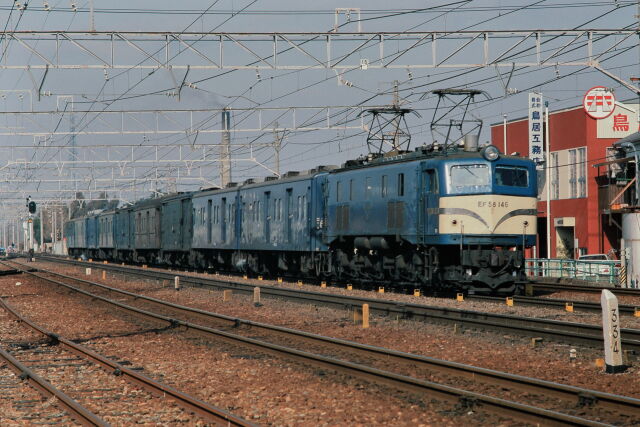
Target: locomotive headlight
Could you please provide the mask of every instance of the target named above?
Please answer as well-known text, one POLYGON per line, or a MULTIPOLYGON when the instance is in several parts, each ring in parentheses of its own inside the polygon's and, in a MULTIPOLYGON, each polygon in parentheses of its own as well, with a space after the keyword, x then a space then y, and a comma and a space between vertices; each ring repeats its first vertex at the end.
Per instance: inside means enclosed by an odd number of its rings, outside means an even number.
POLYGON ((489 145, 482 150, 482 154, 484 158, 488 161, 493 161, 497 160, 500 156, 500 152, 498 148, 492 145, 489 145))

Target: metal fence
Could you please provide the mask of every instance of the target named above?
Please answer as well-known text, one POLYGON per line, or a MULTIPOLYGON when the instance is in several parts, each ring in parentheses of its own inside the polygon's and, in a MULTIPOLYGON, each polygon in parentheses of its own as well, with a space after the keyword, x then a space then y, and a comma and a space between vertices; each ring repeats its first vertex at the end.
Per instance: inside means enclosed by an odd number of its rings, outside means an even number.
POLYGON ((615 286, 626 285, 620 283, 620 265, 619 261, 582 261, 571 259, 546 259, 530 258, 525 261, 525 268, 527 276, 532 277, 543 277, 577 279, 615 286))

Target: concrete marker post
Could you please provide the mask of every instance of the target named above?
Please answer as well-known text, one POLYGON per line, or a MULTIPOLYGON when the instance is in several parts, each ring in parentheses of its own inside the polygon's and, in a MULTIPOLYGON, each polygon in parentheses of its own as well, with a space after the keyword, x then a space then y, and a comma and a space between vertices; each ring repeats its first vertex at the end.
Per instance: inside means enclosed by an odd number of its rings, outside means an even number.
POLYGON ((177 291, 181 290, 180 289, 180 280, 179 276, 175 276, 174 279, 174 289, 177 291))
POLYGON ((223 293, 223 302, 230 301, 232 297, 232 290, 224 290, 223 293))
POLYGON ((106 280, 106 272, 104 269, 102 272, 102 280, 106 280))
POLYGON ((253 298, 253 303, 255 304, 259 304, 261 303, 260 298, 260 288, 258 287, 254 287, 253 298))
POLYGON ((604 289, 601 295, 601 304, 603 312, 603 332, 605 352, 605 373, 617 373, 624 372, 627 367, 623 364, 622 355, 620 325, 620 317, 617 298, 613 293, 608 290, 604 289))
POLYGON ((367 304, 363 304, 362 307, 362 328, 369 328, 369 305, 367 304))
POLYGON ((90 274, 91 276, 91 268, 85 268, 85 275, 89 276, 90 274))

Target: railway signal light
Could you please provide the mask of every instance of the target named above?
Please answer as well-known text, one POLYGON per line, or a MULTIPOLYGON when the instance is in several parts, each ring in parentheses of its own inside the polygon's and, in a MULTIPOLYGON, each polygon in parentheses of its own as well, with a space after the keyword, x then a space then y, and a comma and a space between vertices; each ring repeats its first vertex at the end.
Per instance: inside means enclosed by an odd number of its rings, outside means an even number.
POLYGON ((36 203, 34 201, 30 201, 28 205, 28 207, 29 213, 34 214, 36 211, 36 203))

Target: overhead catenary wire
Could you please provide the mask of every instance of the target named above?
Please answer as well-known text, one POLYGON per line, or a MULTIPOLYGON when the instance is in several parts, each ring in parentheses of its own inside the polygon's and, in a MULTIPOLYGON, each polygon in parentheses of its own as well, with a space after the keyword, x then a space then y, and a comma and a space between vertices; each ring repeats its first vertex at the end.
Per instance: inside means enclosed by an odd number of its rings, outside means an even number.
MULTIPOLYGON (((380 96, 385 94, 385 92, 380 92, 379 91, 378 96, 380 96)), ((267 102, 269 102, 268 100, 267 102)))

